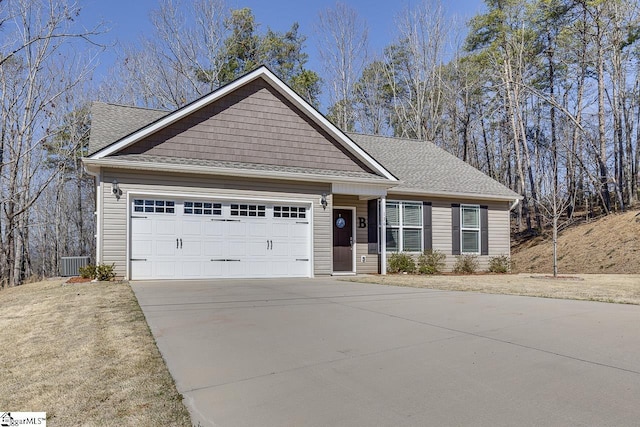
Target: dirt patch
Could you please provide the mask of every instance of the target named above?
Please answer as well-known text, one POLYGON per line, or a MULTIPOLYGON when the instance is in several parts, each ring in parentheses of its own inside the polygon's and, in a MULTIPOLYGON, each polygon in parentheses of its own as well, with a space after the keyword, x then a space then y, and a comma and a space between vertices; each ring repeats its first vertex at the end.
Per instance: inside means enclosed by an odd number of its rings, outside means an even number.
POLYGON ((3 344, 3 350, 0 354, 0 408, 7 410, 46 411, 50 426, 86 425, 155 425, 191 426, 189 415, 159 352, 131 289, 128 284, 106 283, 87 283, 63 284, 63 279, 25 285, 0 291, 0 304, 3 313, 0 319, 0 340, 3 344))
POLYGON ((454 291, 468 291, 486 293, 583 300, 633 304, 640 304, 640 275, 595 275, 581 274, 569 277, 552 278, 554 276, 523 274, 503 275, 443 276, 395 275, 377 276, 362 276, 342 279, 364 283, 373 283, 396 286, 403 286, 454 291))
POLYGON ((90 278, 85 278, 77 276, 76 277, 72 277, 65 281, 67 282, 64 282, 70 284, 79 283, 86 283, 91 282, 92 279, 90 278))
MULTIPOLYGON (((592 274, 609 273, 620 274, 640 274, 640 211, 635 210, 620 214, 613 214, 594 221, 573 226, 560 233, 558 240, 558 269, 561 274, 587 273, 592 274)), ((552 245, 551 237, 548 233, 542 236, 537 236, 522 242, 512 248, 512 258, 517 272, 552 273, 553 268, 552 245)))

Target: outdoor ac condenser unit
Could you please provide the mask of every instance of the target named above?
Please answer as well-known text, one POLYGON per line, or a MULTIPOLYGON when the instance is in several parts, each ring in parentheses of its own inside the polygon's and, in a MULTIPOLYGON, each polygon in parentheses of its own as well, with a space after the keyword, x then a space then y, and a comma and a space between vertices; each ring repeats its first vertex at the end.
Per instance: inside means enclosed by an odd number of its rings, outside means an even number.
POLYGON ((60 266, 61 270, 61 276, 65 277, 74 276, 79 276, 79 268, 88 265, 90 262, 90 256, 77 256, 75 257, 61 257, 61 262, 60 266))

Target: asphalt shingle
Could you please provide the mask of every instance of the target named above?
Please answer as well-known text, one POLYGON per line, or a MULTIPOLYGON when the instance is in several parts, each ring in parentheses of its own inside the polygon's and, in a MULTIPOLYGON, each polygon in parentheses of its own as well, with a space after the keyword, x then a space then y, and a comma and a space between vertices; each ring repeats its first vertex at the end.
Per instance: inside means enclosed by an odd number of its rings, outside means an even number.
POLYGON ((92 119, 89 146, 89 155, 94 153, 137 130, 167 115, 169 112, 165 111, 127 106, 97 102, 92 103, 91 113, 92 119))
POLYGON ((402 181, 397 190, 419 191, 429 194, 446 193, 469 194, 488 197, 495 196, 518 198, 517 194, 482 172, 430 142, 388 137, 348 133, 349 137, 378 161, 388 170, 402 181))

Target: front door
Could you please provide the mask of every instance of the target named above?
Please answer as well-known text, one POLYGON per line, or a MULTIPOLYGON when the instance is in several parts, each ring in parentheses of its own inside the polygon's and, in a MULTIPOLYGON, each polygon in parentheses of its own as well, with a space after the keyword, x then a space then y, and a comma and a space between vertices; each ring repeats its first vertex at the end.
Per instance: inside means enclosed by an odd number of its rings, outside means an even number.
POLYGON ((333 209, 333 272, 353 272, 353 211, 346 209, 333 209))

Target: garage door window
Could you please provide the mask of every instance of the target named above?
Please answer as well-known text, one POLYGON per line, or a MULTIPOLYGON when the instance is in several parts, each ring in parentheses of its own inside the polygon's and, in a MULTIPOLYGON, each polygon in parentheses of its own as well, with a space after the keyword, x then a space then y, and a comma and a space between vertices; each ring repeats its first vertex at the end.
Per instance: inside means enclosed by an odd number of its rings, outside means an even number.
POLYGON ((288 206, 274 206, 274 218, 306 218, 306 208, 302 207, 288 206))
POLYGON ((162 213, 175 214, 175 201, 157 200, 134 199, 134 212, 155 213, 162 213))
POLYGON ((236 204, 231 204, 230 208, 230 212, 231 216, 257 217, 266 217, 266 206, 262 205, 236 204))
POLYGON ((215 216, 222 215, 222 204, 220 203, 207 202, 197 201, 184 201, 184 215, 211 215, 215 216))

